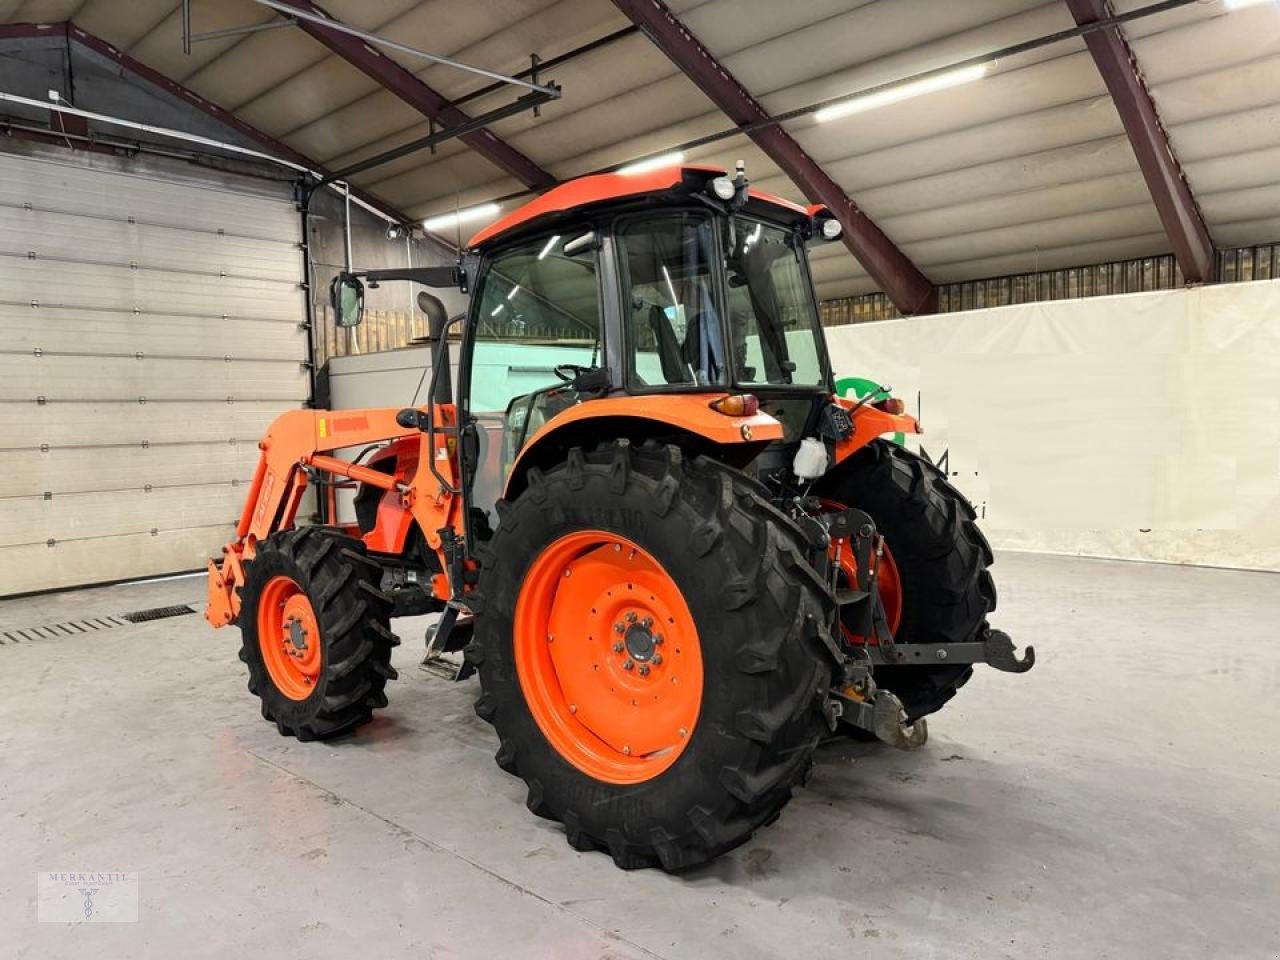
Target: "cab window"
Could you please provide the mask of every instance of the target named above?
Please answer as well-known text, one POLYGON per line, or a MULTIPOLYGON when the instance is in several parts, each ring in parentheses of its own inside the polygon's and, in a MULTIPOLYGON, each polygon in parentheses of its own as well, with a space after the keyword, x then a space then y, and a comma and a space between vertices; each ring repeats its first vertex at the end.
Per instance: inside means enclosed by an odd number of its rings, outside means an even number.
POLYGON ((812 290, 802 264, 800 250, 791 232, 781 227, 737 216, 731 221, 725 220, 724 248, 726 253, 729 329, 737 383, 744 385, 818 385, 824 382, 820 328, 812 290))
POLYGON ((714 235, 710 216, 689 212, 622 222, 616 233, 623 293, 622 304, 628 344, 628 376, 630 387, 640 389, 681 385, 698 386, 726 383, 725 339, 714 280, 714 235))
POLYGON ((592 236, 579 230, 564 234, 544 235, 507 249, 486 261, 472 313, 473 339, 469 407, 481 431, 481 463, 475 496, 479 506, 496 499, 505 476, 519 451, 545 422, 582 399, 571 383, 575 373, 603 365, 603 348, 595 247, 592 236))

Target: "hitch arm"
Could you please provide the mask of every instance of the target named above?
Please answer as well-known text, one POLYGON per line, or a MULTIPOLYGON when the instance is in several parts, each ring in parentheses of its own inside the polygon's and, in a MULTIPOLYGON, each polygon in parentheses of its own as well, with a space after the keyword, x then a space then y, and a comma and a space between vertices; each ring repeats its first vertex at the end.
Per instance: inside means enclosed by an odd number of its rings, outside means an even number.
POLYGON ((1025 673, 1035 665, 1035 649, 1029 645, 1020 659, 1011 638, 1003 631, 987 628, 981 641, 958 643, 894 643, 892 647, 868 646, 866 651, 876 665, 959 665, 984 663, 1004 672, 1025 673))
POLYGON ((836 692, 835 697, 839 718, 854 726, 871 733, 883 742, 902 750, 914 750, 924 745, 928 738, 927 722, 923 717, 908 725, 903 704, 895 695, 885 689, 877 689, 871 699, 850 696, 843 692, 836 692))

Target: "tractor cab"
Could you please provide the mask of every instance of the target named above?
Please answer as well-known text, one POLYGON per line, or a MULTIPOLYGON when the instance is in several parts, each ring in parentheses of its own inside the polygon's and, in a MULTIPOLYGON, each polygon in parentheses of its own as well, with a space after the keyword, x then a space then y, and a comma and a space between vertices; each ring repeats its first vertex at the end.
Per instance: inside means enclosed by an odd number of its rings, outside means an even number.
POLYGON ((559 187, 476 235, 468 246, 475 257, 476 283, 462 350, 461 416, 485 435, 477 445, 486 452, 474 501, 487 510, 511 479, 512 469, 549 423, 579 403, 609 397, 653 398, 656 415, 640 428, 646 435, 685 439, 660 414, 662 396, 744 397, 733 409, 760 409, 781 421, 787 440, 797 441, 832 393, 831 376, 806 257, 806 243, 839 237, 839 225, 822 207, 809 209, 749 189, 742 171, 733 179, 714 167, 679 167, 633 175, 606 173, 559 187), (502 484, 484 483, 484 473, 501 473, 502 484))
MULTIPOLYGON (((590 176, 558 186, 474 235, 456 267, 365 272, 371 282, 404 279, 435 286, 461 286, 473 295, 462 332, 457 397, 461 466, 470 517, 485 514, 481 531, 496 523, 495 504, 522 489, 528 469, 559 460, 572 445, 595 442, 607 416, 612 434, 709 451, 741 468, 784 469, 800 440, 819 429, 832 404, 833 384, 807 259, 807 245, 839 238, 840 223, 822 205, 807 208, 751 188, 740 165, 734 177, 713 166, 685 166, 590 176), (589 401, 609 401, 587 417, 575 409, 589 401)), ((358 277, 346 273, 335 278, 332 297, 339 324, 359 322, 364 293, 358 277)), ((432 323, 439 352, 434 364, 432 402, 452 403, 445 325, 432 323)), ((830 459, 839 436, 827 431, 830 459)))

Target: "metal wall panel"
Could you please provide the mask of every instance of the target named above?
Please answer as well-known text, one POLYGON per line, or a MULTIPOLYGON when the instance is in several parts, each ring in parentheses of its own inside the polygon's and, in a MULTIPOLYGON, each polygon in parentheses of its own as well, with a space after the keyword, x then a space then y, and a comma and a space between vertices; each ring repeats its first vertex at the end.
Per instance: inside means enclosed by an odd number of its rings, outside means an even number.
POLYGON ((307 376, 299 361, 232 361, 220 357, 188 358, 139 356, 123 354, 74 354, 43 351, 40 356, 0 353, 0 402, 49 403, 119 402, 137 404, 198 400, 223 401, 233 399, 288 401, 306 393, 307 376))
POLYGON ((139 476, 156 489, 214 482, 230 483, 252 475, 257 459, 258 451, 255 439, 232 443, 228 441, 185 444, 181 447, 126 445, 93 447, 93 470, 82 470, 87 453, 83 447, 54 447, 38 456, 30 450, 0 451, 0 501, 12 509, 17 505, 7 501, 25 498, 34 501, 55 491, 64 494, 137 489, 139 476))
POLYGON ((297 320, 260 320, 233 317, 189 316, 84 308, 64 308, 0 302, 0 344, 5 349, 30 353, 39 348, 47 353, 81 350, 107 354, 116 349, 126 340, 146 355, 234 357, 240 359, 287 359, 297 362, 299 333, 297 320))
POLYGON ((229 536, 255 465, 257 440, 277 413, 305 402, 309 387, 300 221, 287 186, 214 173, 204 176, 101 157, 0 155, 0 595, 200 568, 229 536))
POLYGON ((64 212, 84 218, 104 218, 127 222, 131 217, 140 226, 172 227, 215 233, 220 229, 237 236, 261 237, 294 244, 298 238, 297 214, 288 203, 263 203, 273 192, 277 198, 288 197, 287 185, 266 186, 245 184, 243 189, 229 176, 212 171, 179 173, 139 167, 135 171, 102 157, 88 158, 94 169, 87 169, 81 155, 35 157, 7 155, 4 166, 5 176, 0 179, 0 205, 64 212))

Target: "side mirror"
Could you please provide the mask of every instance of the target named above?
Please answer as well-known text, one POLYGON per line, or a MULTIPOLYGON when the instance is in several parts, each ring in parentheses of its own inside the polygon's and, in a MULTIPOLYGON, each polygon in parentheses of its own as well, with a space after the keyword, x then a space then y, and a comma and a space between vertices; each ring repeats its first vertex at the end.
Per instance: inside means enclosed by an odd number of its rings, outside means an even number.
POLYGON ((364 306, 364 288, 360 280, 351 274, 339 273, 331 282, 329 290, 330 304, 334 312, 336 327, 349 328, 357 326, 361 323, 364 306))

